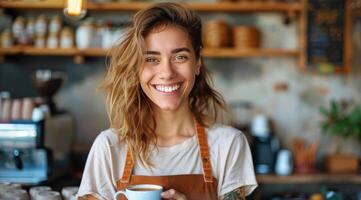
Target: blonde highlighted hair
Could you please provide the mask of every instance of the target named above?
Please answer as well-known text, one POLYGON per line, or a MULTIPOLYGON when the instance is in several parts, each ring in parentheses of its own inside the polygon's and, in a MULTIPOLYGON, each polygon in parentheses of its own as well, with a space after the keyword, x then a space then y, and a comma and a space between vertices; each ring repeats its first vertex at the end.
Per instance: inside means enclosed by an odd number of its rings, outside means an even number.
POLYGON ((200 53, 202 45, 202 27, 200 18, 197 14, 181 4, 173 3, 157 3, 146 9, 140 11, 134 15, 132 23, 126 30, 122 36, 121 42, 111 49, 110 60, 106 75, 101 86, 106 95, 106 103, 110 126, 118 135, 119 140, 127 142, 131 154, 134 159, 138 159, 147 166, 151 166, 149 159, 149 146, 156 143, 156 136, 155 132, 156 126, 155 120, 150 101, 141 88, 139 78, 139 74, 143 61, 143 57, 145 50, 144 39, 152 29, 160 25, 170 25, 179 27, 187 33, 194 49, 197 59, 201 59, 202 64, 199 75, 196 78, 194 86, 189 96, 189 106, 197 122, 205 126, 211 125, 217 118, 219 108, 226 109, 225 104, 220 94, 211 87, 212 83, 209 72, 203 65, 202 59, 200 53), (211 122, 205 119, 211 119, 211 122))

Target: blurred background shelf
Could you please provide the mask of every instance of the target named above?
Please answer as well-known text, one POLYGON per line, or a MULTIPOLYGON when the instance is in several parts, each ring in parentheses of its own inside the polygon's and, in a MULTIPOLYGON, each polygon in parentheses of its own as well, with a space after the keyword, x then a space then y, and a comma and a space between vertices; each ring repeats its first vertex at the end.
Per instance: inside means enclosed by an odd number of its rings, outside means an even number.
MULTIPOLYGON (((0 56, 13 55, 17 55, 42 56, 80 56, 99 57, 106 56, 108 51, 104 49, 97 48, 93 48, 85 49, 81 50, 76 48, 60 49, 39 48, 31 47, 22 47, 17 46, 9 48, 0 48, 0 56)), ((262 57, 295 57, 299 56, 300 52, 299 50, 270 49, 253 49, 245 50, 229 48, 222 48, 218 49, 202 49, 202 55, 206 57, 215 58, 229 58, 262 57)))
POLYGON ((223 48, 219 49, 204 49, 202 50, 202 54, 206 57, 232 58, 243 57, 285 57, 289 56, 291 57, 295 57, 299 56, 300 52, 299 50, 295 50, 277 49, 250 49, 244 50, 240 49, 228 48, 223 48))
POLYGON ((21 53, 21 50, 23 50, 19 47, 13 47, 9 48, 0 48, 0 55, 12 55, 21 53))
POLYGON ((291 184, 289 183, 296 184, 307 184, 324 183, 331 184, 344 183, 348 183, 361 184, 361 174, 306 174, 304 175, 292 175, 288 176, 268 175, 257 175, 257 180, 259 184, 291 184))
POLYGON ((59 49, 61 48, 54 49, 46 48, 26 47, 20 47, 14 46, 16 47, 6 48, 0 48, 0 54, 5 55, 9 55, 20 54, 29 55, 50 56, 71 56, 79 54, 89 56, 104 56, 107 54, 107 50, 98 48, 90 48, 81 50, 81 49, 73 48, 69 48, 59 49))
POLYGON ((93 48, 85 49, 81 50, 76 48, 56 49, 42 48, 28 47, 24 47, 14 46, 16 47, 6 48, 0 48, 0 57, 1 57, 0 61, 4 63, 4 56, 9 55, 18 55, 39 56, 74 56, 74 61, 76 64, 80 64, 84 62, 84 57, 102 57, 107 55, 107 50, 98 48, 93 48))
MULTIPOLYGON (((222 2, 218 3, 193 3, 187 4, 193 9, 199 11, 209 12, 218 11, 235 12, 239 11, 246 12, 296 12, 301 10, 302 8, 301 4, 296 2, 289 3, 275 2, 240 2, 236 3, 226 2, 222 2)), ((113 2, 111 3, 97 3, 99 4, 91 3, 87 3, 87 9, 95 11, 107 11, 111 10, 128 11, 134 11, 142 9, 151 5, 151 3, 143 2, 113 2)), ((28 2, 4 1, 0 3, 0 8, 21 9, 64 9, 64 1, 58 1, 56 2, 52 1, 36 2, 38 3, 28 2)))
POLYGON ((48 56, 71 56, 76 54, 80 51, 74 48, 62 49, 57 49, 41 48, 27 47, 23 47, 25 48, 21 48, 21 52, 20 53, 25 55, 29 55, 48 56))

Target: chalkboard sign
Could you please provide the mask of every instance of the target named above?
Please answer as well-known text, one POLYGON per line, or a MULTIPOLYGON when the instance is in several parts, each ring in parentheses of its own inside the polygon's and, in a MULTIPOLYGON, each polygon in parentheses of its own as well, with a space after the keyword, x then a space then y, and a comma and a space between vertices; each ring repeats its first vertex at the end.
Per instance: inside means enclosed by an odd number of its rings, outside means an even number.
POLYGON ((322 71, 339 71, 345 68, 345 59, 349 59, 345 55, 345 37, 346 31, 345 24, 346 9, 345 5, 347 0, 308 0, 308 7, 307 30, 307 61, 309 67, 322 71))

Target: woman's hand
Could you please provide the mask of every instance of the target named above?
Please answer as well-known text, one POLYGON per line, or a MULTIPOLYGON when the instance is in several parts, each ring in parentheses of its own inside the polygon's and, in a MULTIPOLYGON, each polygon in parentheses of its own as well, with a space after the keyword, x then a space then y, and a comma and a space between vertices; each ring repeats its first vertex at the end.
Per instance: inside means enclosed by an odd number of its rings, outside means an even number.
POLYGON ((177 200, 187 200, 187 199, 185 195, 181 193, 176 191, 177 190, 171 189, 166 191, 162 193, 161 194, 162 198, 166 199, 177 200))

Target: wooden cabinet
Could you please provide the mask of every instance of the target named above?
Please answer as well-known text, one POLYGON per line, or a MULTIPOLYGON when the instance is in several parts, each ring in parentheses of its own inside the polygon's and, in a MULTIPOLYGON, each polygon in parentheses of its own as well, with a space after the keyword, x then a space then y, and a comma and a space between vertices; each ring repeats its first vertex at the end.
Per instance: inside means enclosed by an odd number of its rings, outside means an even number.
MULTIPOLYGON (((234 58, 257 57, 293 57, 298 60, 298 63, 301 68, 304 68, 305 64, 305 17, 306 0, 299 0, 301 1, 285 2, 279 2, 271 1, 267 2, 261 1, 240 2, 234 3, 230 2, 208 3, 192 3, 186 4, 191 8, 199 12, 229 12, 236 13, 255 12, 259 13, 270 12, 275 12, 280 13, 297 21, 299 36, 297 49, 271 49, 239 50, 231 48, 203 49, 202 52, 203 56, 217 58, 234 58)), ((0 55, 3 59, 6 55, 50 56, 74 56, 74 61, 81 64, 84 56, 105 56, 108 52, 103 49, 88 49, 84 50, 72 49, 40 49, 29 47, 16 46, 8 49, 0 49, 0 55)), ((62 11, 64 4, 62 1, 44 1, 34 2, 12 1, 0 1, 0 8, 4 9, 15 10, 46 10, 52 9, 62 11)), ((91 12, 124 11, 137 11, 150 5, 150 3, 144 2, 114 2, 101 4, 89 3, 87 5, 87 9, 91 12)), ((265 33, 265 37, 267 37, 267 33, 265 33)))

